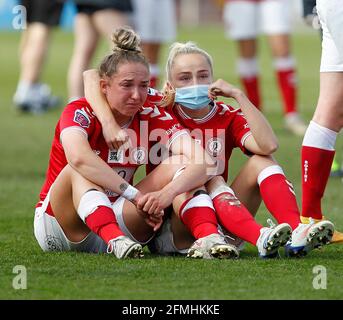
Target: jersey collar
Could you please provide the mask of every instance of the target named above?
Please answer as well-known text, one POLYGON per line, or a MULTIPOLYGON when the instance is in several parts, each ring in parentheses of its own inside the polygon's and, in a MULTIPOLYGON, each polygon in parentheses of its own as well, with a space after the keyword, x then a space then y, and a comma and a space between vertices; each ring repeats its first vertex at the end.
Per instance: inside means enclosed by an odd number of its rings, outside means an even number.
POLYGON ((188 119, 192 120, 196 123, 203 123, 208 121, 214 117, 217 112, 218 108, 218 107, 215 101, 214 101, 212 102, 211 103, 212 107, 209 113, 202 118, 192 118, 185 113, 180 105, 176 105, 176 112, 184 119, 188 119))

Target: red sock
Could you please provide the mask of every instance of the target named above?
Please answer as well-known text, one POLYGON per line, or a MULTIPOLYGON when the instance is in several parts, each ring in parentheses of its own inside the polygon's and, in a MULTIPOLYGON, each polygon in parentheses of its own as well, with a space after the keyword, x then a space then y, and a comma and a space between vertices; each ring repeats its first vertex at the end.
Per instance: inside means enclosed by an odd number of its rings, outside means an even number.
POLYGON ((86 225, 95 233, 101 237, 107 244, 111 240, 125 234, 120 230, 120 229, 113 211, 111 208, 104 206, 100 206, 93 212, 87 216, 86 221, 86 225))
POLYGON ((257 108, 261 110, 261 101, 259 87, 259 80, 258 76, 253 76, 251 77, 243 77, 242 76, 241 81, 245 89, 246 94, 249 99, 257 108))
POLYGON ((209 196, 205 194, 202 194, 191 198, 185 201, 182 205, 180 209, 180 216, 181 220, 190 231, 195 238, 197 239, 205 237, 211 234, 218 234, 218 223, 216 217, 215 212, 212 206, 212 202, 209 196))
POLYGON ((258 224, 250 213, 245 207, 234 195, 228 192, 222 192, 214 197, 213 203, 218 219, 220 223, 224 228, 243 240, 247 241, 255 245, 260 235, 260 230, 262 226, 258 224))
POLYGON ((300 222, 300 214, 292 184, 288 182, 286 178, 283 174, 277 173, 278 169, 282 171, 282 169, 278 166, 270 166, 265 169, 261 172, 259 176, 265 174, 265 176, 261 182, 259 182, 260 186, 260 193, 263 200, 266 206, 270 213, 274 216, 278 223, 288 223, 293 230, 297 227, 300 222), (274 173, 272 172, 277 171, 274 173))
POLYGON ((302 146, 302 152, 301 156, 302 160, 302 216, 307 217, 311 217, 315 219, 322 219, 321 201, 327 184, 335 152, 334 150, 328 150, 312 147, 302 146))
POLYGON ((279 86, 283 101, 284 111, 285 114, 298 111, 296 110, 296 97, 297 89, 295 81, 296 74, 295 73, 295 68, 291 68, 287 70, 276 70, 279 86))

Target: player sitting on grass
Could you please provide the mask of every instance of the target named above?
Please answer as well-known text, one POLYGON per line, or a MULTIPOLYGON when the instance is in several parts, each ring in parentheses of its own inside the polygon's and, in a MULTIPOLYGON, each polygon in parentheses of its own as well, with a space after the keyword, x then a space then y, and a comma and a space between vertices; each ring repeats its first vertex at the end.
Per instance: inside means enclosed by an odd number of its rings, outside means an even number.
MULTIPOLYGON (((163 97, 152 89, 147 99, 165 105, 169 113, 173 112, 182 125, 191 130, 192 136, 216 159, 217 169, 216 176, 206 183, 206 189, 212 200, 212 208, 215 212, 222 227, 237 237, 257 246, 260 257, 277 257, 279 247, 286 244, 286 254, 290 256, 301 256, 316 248, 330 242, 334 228, 330 221, 321 221, 320 223, 302 224, 293 188, 286 178, 282 169, 271 155, 277 148, 277 140, 269 124, 263 115, 247 98, 242 91, 222 80, 213 83, 213 72, 212 59, 209 54, 189 41, 185 44, 177 43, 172 46, 167 63, 167 83, 163 97), (234 147, 238 147, 250 157, 229 188, 226 183, 228 176, 228 163, 234 147), (256 213, 262 200, 279 225, 266 228, 257 223, 253 217, 256 213), (236 99, 241 109, 236 109, 221 102, 214 102, 218 95, 236 99), (288 241, 292 230, 292 240, 288 241)), ((184 203, 179 207, 179 215, 166 220, 163 229, 169 236, 160 232, 160 236, 155 238, 159 252, 166 253, 190 246, 192 239, 184 235, 186 229, 181 225, 180 220, 188 227, 183 208, 198 205, 195 203, 184 203), (173 243, 173 239, 179 244, 173 243)), ((96 112, 104 119, 109 109, 103 96, 99 95, 99 80, 93 70, 85 74, 86 96, 96 112)), ((105 126, 108 145, 119 144, 125 139, 125 134, 119 130, 117 125, 112 121, 105 126)), ((187 253, 198 255, 196 248, 201 241, 196 241, 187 253)), ((107 120, 114 118, 108 115, 107 120)), ((148 172, 152 169, 151 163, 148 172)))
MULTIPOLYGON (((130 29, 123 28, 117 30, 113 36, 114 45, 113 53, 104 58, 100 66, 99 73, 101 78, 100 85, 115 121, 137 142, 126 151, 109 149, 104 139, 100 122, 85 99, 76 100, 66 106, 56 127, 46 179, 40 194, 40 200, 36 207, 34 222, 34 233, 41 248, 45 251, 62 251, 105 252, 112 253, 118 258, 143 256, 142 245, 149 241, 162 223, 163 209, 169 206, 175 197, 200 186, 208 180, 207 169, 213 166, 213 160, 189 135, 166 110, 149 103, 142 107, 147 97, 149 78, 148 64, 141 52, 137 35, 130 29), (157 154, 153 160, 158 166, 135 187, 132 186, 134 172, 155 150, 163 150, 163 146, 174 157, 161 160, 157 154), (174 175, 181 167, 184 173, 174 178, 174 175)), ((216 217, 213 213, 205 210, 188 210, 187 216, 200 236, 211 236, 206 249, 213 255, 219 254, 225 258, 236 254, 234 247, 226 243, 224 237, 218 234, 216 217)), ((203 201, 210 202, 209 198, 203 201)))

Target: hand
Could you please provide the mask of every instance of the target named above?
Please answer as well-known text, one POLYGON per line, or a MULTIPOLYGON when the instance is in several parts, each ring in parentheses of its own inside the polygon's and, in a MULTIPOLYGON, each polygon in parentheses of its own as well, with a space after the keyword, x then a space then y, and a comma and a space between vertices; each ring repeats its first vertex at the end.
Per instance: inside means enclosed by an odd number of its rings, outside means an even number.
POLYGON ((146 215, 145 218, 144 217, 146 223, 153 228, 153 231, 156 232, 161 226, 163 222, 163 216, 157 217, 156 217, 152 215, 146 215))
POLYGON ((137 204, 137 207, 145 212, 158 216, 161 211, 171 205, 173 200, 174 200, 175 196, 170 187, 167 191, 167 187, 166 187, 159 191, 153 192, 151 192, 146 194, 140 198, 137 204))
POLYGON ((134 200, 132 201, 136 206, 137 207, 137 211, 143 218, 148 225, 152 227, 155 232, 159 229, 163 222, 163 217, 164 213, 163 209, 159 209, 160 207, 157 200, 152 194, 143 195, 140 191, 136 196, 134 200))
POLYGON ((126 131, 122 129, 118 126, 116 122, 111 122, 102 125, 102 127, 103 135, 107 144, 111 151, 115 149, 118 150, 121 146, 125 151, 130 145, 130 139, 126 131))
POLYGON ((137 208, 150 215, 152 215, 159 216, 165 207, 163 205, 162 201, 160 201, 159 192, 153 192, 145 194, 141 197, 137 203, 137 208))
POLYGON ((242 93, 242 91, 234 86, 221 79, 219 79, 209 86, 209 98, 213 99, 213 100, 217 99, 218 96, 224 96, 222 97, 232 98, 236 99, 237 96, 242 93))

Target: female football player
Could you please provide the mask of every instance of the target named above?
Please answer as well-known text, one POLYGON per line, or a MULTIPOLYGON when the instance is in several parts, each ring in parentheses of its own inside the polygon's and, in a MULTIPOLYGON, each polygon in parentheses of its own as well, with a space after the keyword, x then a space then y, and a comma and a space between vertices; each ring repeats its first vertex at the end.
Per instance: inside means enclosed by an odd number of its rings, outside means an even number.
MULTIPOLYGON (((271 155, 278 147, 276 138, 269 124, 263 115, 248 99, 242 91, 222 80, 213 81, 213 63, 209 54, 192 43, 174 43, 170 51, 166 67, 167 79, 163 97, 151 89, 147 99, 154 102, 161 100, 160 104, 166 107, 169 112, 173 112, 181 124, 190 130, 192 137, 211 154, 216 163, 216 176, 207 182, 206 189, 210 196, 217 216, 221 226, 236 236, 257 246, 261 257, 277 257, 279 247, 287 243, 292 229, 292 241, 288 242, 286 249, 288 255, 304 255, 312 249, 328 242, 331 238, 333 231, 333 223, 326 221, 310 225, 301 224, 299 211, 292 185, 287 180, 282 169, 271 155), (226 184, 228 176, 228 161, 234 147, 239 147, 249 158, 230 186, 226 184), (262 199, 267 208, 280 225, 265 229, 253 219, 259 207, 262 199), (216 100, 218 96, 222 96, 235 99, 241 108, 237 109, 216 100)), ((178 220, 172 215, 173 220, 165 222, 161 233, 155 240, 157 250, 165 252, 187 247, 178 220)), ((87 98, 99 114, 107 115, 109 109, 101 95, 94 72, 85 74, 87 98)), ((116 135, 112 130, 107 135, 109 144, 117 144, 123 142, 123 135, 116 135)), ((117 127, 113 122, 109 127, 113 130, 117 127)), ((148 173, 154 166, 149 163, 148 173)), ((182 207, 180 217, 182 222, 182 207)))
POLYGON ((134 257, 142 257, 142 247, 154 234, 161 224, 164 209, 170 205, 175 197, 189 204, 183 208, 184 222, 190 229, 195 237, 204 239, 203 245, 198 247, 209 255, 225 257, 236 255, 235 248, 225 242, 224 237, 218 234, 216 215, 207 208, 211 201, 209 197, 203 194, 203 188, 197 189, 209 179, 206 170, 213 166, 213 161, 166 110, 149 103, 142 107, 147 97, 149 78, 148 64, 141 52, 137 35, 130 29, 120 28, 113 35, 114 48, 113 53, 104 58, 99 68, 100 86, 116 122, 130 135, 131 141, 135 141, 128 150, 115 150, 108 148, 102 134, 102 128, 91 107, 85 99, 79 99, 67 105, 62 114, 57 125, 52 146, 46 180, 40 194, 40 200, 35 209, 34 230, 37 241, 44 251, 58 250, 63 251, 71 250, 90 252, 113 252, 117 258, 134 257), (158 166, 136 186, 132 186, 134 172, 148 158, 158 166), (202 206, 190 205, 200 199, 202 206), (182 170, 182 175, 176 175, 178 170, 182 170), (193 193, 183 193, 194 189, 193 193), (174 156, 168 159, 169 153, 174 156), (167 154, 165 158, 160 155, 167 154))

